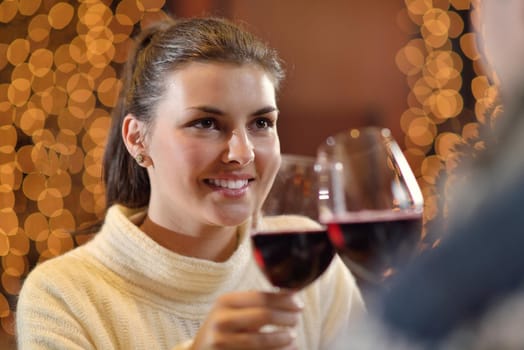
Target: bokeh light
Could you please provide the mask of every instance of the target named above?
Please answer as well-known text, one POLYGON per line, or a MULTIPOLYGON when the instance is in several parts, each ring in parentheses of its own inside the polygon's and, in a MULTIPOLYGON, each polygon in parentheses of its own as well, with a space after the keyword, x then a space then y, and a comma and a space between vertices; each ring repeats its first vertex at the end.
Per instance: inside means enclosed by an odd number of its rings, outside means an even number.
POLYGON ((109 126, 111 109, 115 106, 122 84, 118 76, 129 50, 133 33, 154 21, 167 16, 163 11, 165 0, 139 0, 109 1, 10 0, 0 2, 0 23, 6 24, 0 37, 0 281, 0 328, 13 336, 15 303, 24 277, 37 263, 64 253, 89 239, 88 235, 76 235, 74 232, 100 220, 105 212, 104 190, 101 180, 101 160, 109 126))
POLYGON ((409 29, 413 38, 396 54, 396 63, 399 70, 405 75, 410 91, 407 98, 408 109, 403 113, 400 119, 401 128, 405 135, 404 142, 404 152, 420 183, 425 199, 425 224, 437 217, 446 217, 446 205, 441 206, 442 199, 446 200, 446 193, 438 193, 443 175, 450 174, 449 183, 454 179, 451 173, 457 165, 458 153, 456 146, 479 137, 479 123, 483 123, 486 113, 495 101, 497 91, 480 61, 481 54, 475 30, 479 27, 475 0, 405 0, 407 14, 401 12, 398 17, 412 21, 411 25, 402 22, 401 28, 418 28, 417 32, 409 29), (464 67, 473 67, 467 72, 464 67))

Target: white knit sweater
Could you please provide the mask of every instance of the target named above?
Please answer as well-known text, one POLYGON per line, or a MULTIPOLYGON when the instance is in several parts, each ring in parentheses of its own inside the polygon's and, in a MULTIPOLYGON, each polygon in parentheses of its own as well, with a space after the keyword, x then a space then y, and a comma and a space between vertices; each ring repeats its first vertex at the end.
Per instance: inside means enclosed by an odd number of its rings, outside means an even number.
MULTIPOLYGON (((271 287, 253 262, 250 241, 242 231, 241 243, 236 251, 226 262, 218 263, 179 255, 160 246, 146 235, 134 224, 144 215, 119 206, 109 208, 103 228, 91 241, 59 257, 49 260, 33 269, 24 283, 18 302, 16 320, 18 349, 182 349, 187 348, 217 297, 226 292, 237 290, 267 290, 271 287)), ((326 349, 335 336, 362 313, 364 307, 353 278, 337 257, 324 275, 299 294, 305 305, 297 330, 298 349, 326 349)))

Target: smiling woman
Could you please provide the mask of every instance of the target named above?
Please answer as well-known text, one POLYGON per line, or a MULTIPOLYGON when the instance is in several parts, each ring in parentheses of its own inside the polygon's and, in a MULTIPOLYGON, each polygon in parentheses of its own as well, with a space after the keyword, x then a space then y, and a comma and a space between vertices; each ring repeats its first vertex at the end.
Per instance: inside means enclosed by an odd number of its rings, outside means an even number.
POLYGON ((124 118, 123 129, 124 140, 130 154, 141 154, 143 159, 140 165, 146 167, 151 185, 151 194, 146 222, 151 221, 162 227, 169 228, 169 239, 157 237, 160 230, 146 231, 150 236, 168 244, 168 248, 179 253, 194 251, 193 247, 198 247, 197 257, 212 260, 225 260, 233 252, 235 239, 226 240, 225 237, 235 237, 237 226, 245 222, 258 208, 267 194, 280 164, 279 143, 276 127, 277 116, 274 86, 267 73, 255 65, 236 65, 228 63, 202 63, 195 62, 187 64, 182 70, 176 70, 166 78, 165 98, 159 101, 153 125, 149 129, 131 113, 124 118), (220 228, 220 234, 201 237, 197 234, 210 226, 220 228), (178 235, 191 239, 183 246, 174 238, 178 235))
POLYGON ((234 227, 245 222, 265 198, 280 164, 279 143, 276 127, 277 116, 274 86, 267 72, 253 64, 237 65, 226 63, 205 63, 193 62, 167 76, 165 98, 159 102, 154 122, 147 135, 145 125, 132 115, 125 116, 124 125, 124 139, 130 154, 144 154, 145 158, 141 165, 147 167, 151 186, 151 193, 148 217, 155 222, 176 232, 197 232, 210 225, 231 227, 226 230, 234 235, 234 227))
MULTIPOLYGON (((201 18, 159 23, 141 34, 127 64, 119 103, 115 109, 103 162, 107 209, 105 220, 100 230, 89 243, 37 266, 29 275, 20 294, 17 313, 18 348, 154 349, 325 349, 360 316, 363 310, 362 300, 353 278, 340 260, 335 259, 324 275, 308 288, 296 293, 268 292, 270 286, 253 261, 247 229, 253 216, 257 216, 278 171, 281 160, 277 127, 278 111, 276 95, 283 72, 277 53, 240 27, 222 19, 201 18), (267 325, 279 326, 268 331, 267 325)), ((299 229, 296 223, 287 222, 290 230, 299 229)))

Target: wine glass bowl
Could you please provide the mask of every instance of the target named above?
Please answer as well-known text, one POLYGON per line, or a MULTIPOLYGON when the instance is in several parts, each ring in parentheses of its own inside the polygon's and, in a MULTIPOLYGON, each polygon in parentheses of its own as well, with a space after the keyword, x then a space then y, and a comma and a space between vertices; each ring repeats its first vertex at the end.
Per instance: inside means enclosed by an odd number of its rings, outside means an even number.
POLYGON ((381 284, 409 261, 416 252, 420 241, 422 225, 423 197, 414 175, 399 147, 391 135, 390 130, 373 127, 349 130, 330 137, 318 148, 316 169, 319 180, 319 209, 320 221, 328 227, 328 234, 333 244, 361 285, 376 285, 381 284))
POLYGON ((269 193, 264 202, 262 209, 263 215, 270 216, 299 213, 315 220, 318 220, 318 178, 315 169, 315 158, 309 156, 289 154, 283 154, 282 157, 281 165, 269 193))
POLYGON ((317 175, 314 169, 316 159, 312 157, 293 155, 282 155, 282 163, 271 190, 262 208, 262 219, 258 220, 252 230, 251 236, 255 260, 261 270, 273 286, 283 289, 292 290, 302 289, 317 279, 328 267, 335 253, 334 249, 327 235, 326 228, 318 222, 318 186, 317 175))

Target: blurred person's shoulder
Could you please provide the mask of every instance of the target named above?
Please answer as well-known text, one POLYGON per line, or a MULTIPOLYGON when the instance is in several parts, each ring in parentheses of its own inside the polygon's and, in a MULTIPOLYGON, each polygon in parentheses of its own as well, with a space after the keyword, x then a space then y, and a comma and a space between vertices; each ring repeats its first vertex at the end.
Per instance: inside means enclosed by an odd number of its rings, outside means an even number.
POLYGON ((476 322, 467 324, 453 332, 443 343, 442 349, 459 349, 466 348, 479 350, 502 349, 524 349, 524 333, 521 328, 524 323, 524 288, 521 288, 505 298, 502 298, 496 302, 487 310, 482 318, 476 322))

